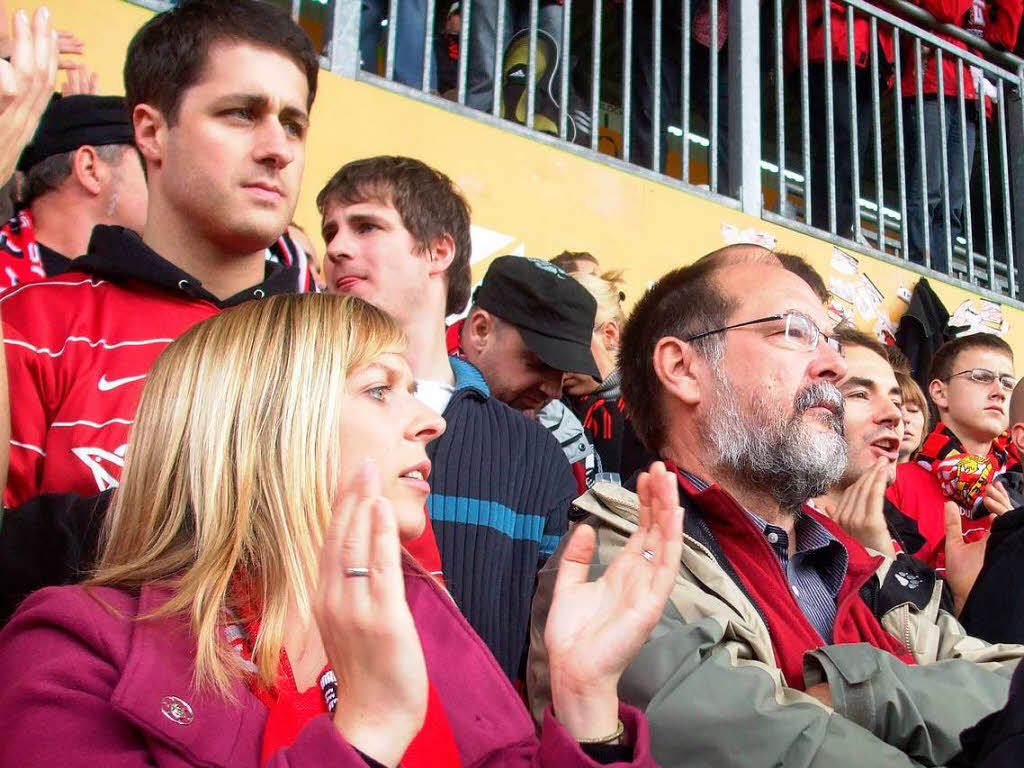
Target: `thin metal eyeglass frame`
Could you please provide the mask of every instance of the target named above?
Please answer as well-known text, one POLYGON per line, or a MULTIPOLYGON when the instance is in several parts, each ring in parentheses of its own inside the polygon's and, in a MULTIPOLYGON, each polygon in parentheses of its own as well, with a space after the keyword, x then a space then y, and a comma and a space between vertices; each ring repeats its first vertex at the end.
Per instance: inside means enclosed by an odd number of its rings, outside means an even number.
POLYGON ((795 312, 787 312, 773 315, 695 334, 688 337, 684 341, 691 342, 712 335, 739 328, 780 320, 787 320, 787 332, 788 330, 788 320, 793 317, 798 317, 806 321, 814 331, 815 335, 807 351, 816 349, 820 340, 825 339, 826 344, 839 354, 842 354, 842 344, 833 336, 827 336, 808 316, 795 312))
POLYGON ((1015 388, 1017 381, 1013 379, 1013 383, 1007 387, 1006 380, 1012 378, 1007 375, 998 375, 989 369, 979 368, 975 368, 951 374, 947 382, 956 376, 969 375, 973 382, 985 385, 989 385, 995 381, 999 381, 1001 388, 1011 391, 1015 388), (993 376, 993 381, 989 382, 984 382, 977 379, 973 376, 975 371, 983 371, 993 376))

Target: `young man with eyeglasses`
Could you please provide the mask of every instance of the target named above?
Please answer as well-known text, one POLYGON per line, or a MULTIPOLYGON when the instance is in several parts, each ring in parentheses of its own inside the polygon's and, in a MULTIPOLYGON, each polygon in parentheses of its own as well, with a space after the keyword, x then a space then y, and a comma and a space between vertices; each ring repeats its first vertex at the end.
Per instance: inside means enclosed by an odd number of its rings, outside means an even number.
POLYGON ((895 480, 886 497, 905 515, 915 520, 926 543, 914 554, 942 573, 945 569, 945 502, 954 500, 960 509, 965 542, 969 543, 984 538, 991 527, 992 519, 1016 506, 1004 484, 995 480, 1008 471, 1019 471, 1020 463, 1007 435, 1009 399, 1016 382, 1013 353, 1008 344, 994 334, 981 333, 951 340, 936 351, 929 373, 929 395, 938 413, 939 422, 925 439, 916 461, 899 465, 895 480))
MULTIPOLYGON (((959 732, 1003 705, 1008 689, 1007 672, 960 659, 939 662, 917 635, 906 636, 891 623, 905 606, 880 600, 876 575, 883 564, 834 522, 806 504, 839 481, 847 466, 843 397, 837 385, 848 372, 826 316, 820 279, 799 259, 753 246, 732 246, 665 275, 639 300, 623 330, 620 354, 624 398, 638 434, 677 477, 685 535, 680 572, 655 631, 619 681, 618 691, 633 705, 645 709, 650 725, 652 756, 664 768, 704 765, 741 768, 754 764, 845 767, 945 765, 959 752, 959 732)), ((596 529, 590 573, 594 579, 625 546, 629 533, 646 513, 630 489, 599 482, 575 503, 579 523, 596 529)), ((543 637, 558 553, 542 569, 534 602, 527 687, 535 716, 550 697, 543 637)))

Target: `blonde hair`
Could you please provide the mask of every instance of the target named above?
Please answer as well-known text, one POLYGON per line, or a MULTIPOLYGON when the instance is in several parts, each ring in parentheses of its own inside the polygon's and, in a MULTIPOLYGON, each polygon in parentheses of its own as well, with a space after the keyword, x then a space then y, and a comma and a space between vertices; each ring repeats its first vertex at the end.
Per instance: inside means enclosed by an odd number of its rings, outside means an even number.
POLYGON ((227 617, 243 609, 235 595, 236 579, 244 578, 248 596, 260 609, 260 627, 251 649, 260 680, 268 686, 275 682, 290 601, 294 602, 303 621, 311 621, 320 547, 331 516, 339 461, 338 448, 342 419, 339 402, 348 374, 387 352, 404 352, 407 339, 392 318, 358 298, 316 294, 278 296, 244 303, 193 327, 166 348, 150 371, 132 430, 122 478, 104 523, 98 567, 88 583, 131 589, 162 581, 173 590, 168 602, 145 618, 186 614, 197 643, 195 682, 229 696, 232 682, 242 670, 222 636, 227 617))
POLYGON ((624 322, 624 315, 621 305, 624 295, 622 291, 623 279, 621 270, 605 271, 599 276, 586 273, 572 273, 571 276, 575 279, 593 296, 597 303, 597 308, 595 320, 595 329, 610 321, 614 321, 621 327, 624 322))
POLYGON ((921 443, 915 447, 914 452, 918 451, 925 438, 929 434, 931 417, 928 402, 921 388, 909 373, 899 370, 894 370, 895 376, 901 392, 901 396, 903 403, 915 403, 924 415, 924 424, 921 437, 921 443))

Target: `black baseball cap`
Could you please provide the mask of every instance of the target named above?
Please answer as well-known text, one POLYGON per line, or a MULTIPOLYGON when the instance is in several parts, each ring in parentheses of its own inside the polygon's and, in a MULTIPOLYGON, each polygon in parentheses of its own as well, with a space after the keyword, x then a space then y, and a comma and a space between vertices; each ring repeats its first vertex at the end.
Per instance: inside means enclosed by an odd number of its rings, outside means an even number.
POLYGON ((558 267, 546 261, 530 258, 506 255, 496 258, 491 264, 473 298, 473 304, 517 327, 527 347, 549 366, 559 371, 585 374, 601 380, 591 349, 591 342, 597 307, 595 298, 579 283, 558 267))
POLYGON ((134 144, 134 132, 125 101, 123 97, 81 94, 64 97, 55 95, 41 117, 39 125, 31 142, 24 150, 19 160, 18 169, 25 172, 47 157, 71 151, 85 145, 100 146, 114 144, 134 144))

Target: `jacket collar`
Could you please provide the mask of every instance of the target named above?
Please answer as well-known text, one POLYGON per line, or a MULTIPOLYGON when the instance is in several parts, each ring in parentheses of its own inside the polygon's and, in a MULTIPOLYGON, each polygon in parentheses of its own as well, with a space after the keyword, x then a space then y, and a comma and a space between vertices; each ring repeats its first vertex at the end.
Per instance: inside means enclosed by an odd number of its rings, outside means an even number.
POLYGON ((256 298, 272 295, 295 292, 298 285, 298 267, 287 266, 267 261, 264 282, 246 289, 224 300, 219 299, 205 289, 200 281, 160 255, 144 243, 137 233, 124 227, 99 225, 93 229, 87 253, 74 261, 71 269, 93 275, 117 283, 136 281, 177 294, 204 300, 222 309, 256 298))
POLYGON ((454 390, 473 389, 485 398, 490 396, 489 389, 481 372, 469 362, 456 356, 450 356, 449 359, 456 381, 454 390))
MULTIPOLYGON (((197 692, 192 678, 195 664, 195 642, 185 621, 175 616, 161 619, 133 621, 129 651, 120 680, 112 695, 112 705, 137 726, 153 737, 185 755, 190 763, 208 768, 218 768, 250 762, 259 754, 260 743, 267 712, 240 679, 233 684, 234 703, 211 691, 197 692), (170 696, 184 702, 192 716, 190 723, 183 724, 181 716, 175 721, 170 696)), ((139 597, 137 614, 143 617, 163 605, 170 596, 169 590, 158 586, 143 586, 139 597)))

